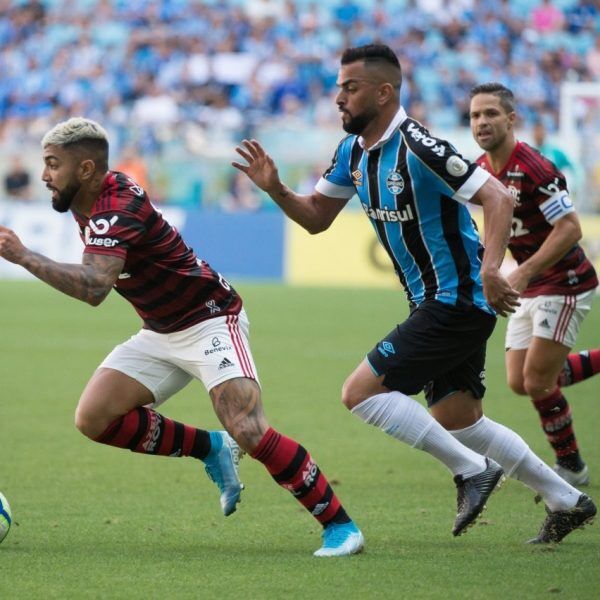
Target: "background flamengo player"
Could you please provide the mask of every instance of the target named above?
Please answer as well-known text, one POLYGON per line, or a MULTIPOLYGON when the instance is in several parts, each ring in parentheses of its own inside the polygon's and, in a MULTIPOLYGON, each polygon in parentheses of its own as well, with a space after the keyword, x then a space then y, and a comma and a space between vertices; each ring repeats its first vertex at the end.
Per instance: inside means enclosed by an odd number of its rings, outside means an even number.
POLYGON ((570 354, 583 319, 589 313, 598 282, 595 271, 578 242, 581 237, 581 227, 569 194, 564 176, 553 163, 527 144, 515 139, 514 126, 516 117, 514 97, 511 91, 499 83, 488 83, 474 87, 471 92, 470 120, 473 136, 485 153, 476 162, 496 176, 511 192, 515 200, 512 233, 508 246, 519 267, 507 277, 511 284, 522 295, 521 305, 509 319, 506 336, 506 364, 508 383, 515 393, 529 396, 541 419, 542 426, 556 456, 555 470, 572 485, 586 485, 589 481, 588 469, 580 455, 573 427, 570 407, 560 388, 580 381, 600 371, 600 349, 570 354))
POLYGON ((249 324, 239 295, 220 275, 195 255, 178 234, 152 206, 145 191, 124 173, 108 170, 108 135, 98 123, 84 118, 74 118, 54 126, 42 139, 45 168, 41 177, 52 194, 52 206, 59 212, 71 211, 79 225, 85 248, 81 264, 62 264, 27 249, 12 230, 0 226, 0 256, 23 267, 43 281, 66 294, 95 306, 104 300, 113 287, 132 304, 144 322, 141 331, 115 348, 91 377, 78 403, 75 420, 79 430, 94 441, 145 454, 169 456, 190 456, 205 461, 207 472, 221 490, 221 507, 226 516, 235 511, 243 488, 236 473, 240 447, 264 464, 277 483, 286 489, 323 525, 323 546, 314 553, 318 556, 343 556, 361 551, 364 538, 339 501, 323 474, 303 447, 269 427, 262 406, 260 389, 249 344, 249 324), (206 431, 171 420, 154 409, 194 379, 200 380, 209 392, 216 414, 229 433, 206 431))

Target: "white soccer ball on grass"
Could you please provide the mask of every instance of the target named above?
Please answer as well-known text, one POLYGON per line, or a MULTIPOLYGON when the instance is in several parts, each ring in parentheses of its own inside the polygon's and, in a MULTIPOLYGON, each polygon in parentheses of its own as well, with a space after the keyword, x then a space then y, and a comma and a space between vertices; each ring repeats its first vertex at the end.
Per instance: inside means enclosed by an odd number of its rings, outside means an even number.
POLYGON ((12 516, 10 506, 5 496, 0 492, 0 543, 5 539, 9 532, 12 522, 12 516))

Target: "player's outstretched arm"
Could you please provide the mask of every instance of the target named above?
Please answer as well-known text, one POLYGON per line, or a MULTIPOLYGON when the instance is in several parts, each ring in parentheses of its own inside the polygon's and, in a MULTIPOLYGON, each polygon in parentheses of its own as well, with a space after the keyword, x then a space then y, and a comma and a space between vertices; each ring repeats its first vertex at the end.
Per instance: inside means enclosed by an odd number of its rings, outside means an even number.
POLYGON ((236 152, 248 163, 231 162, 233 166, 247 175, 257 186, 268 194, 277 203, 287 216, 313 234, 326 230, 331 224, 347 202, 347 199, 331 198, 316 191, 310 195, 302 195, 294 192, 281 181, 277 168, 272 158, 256 140, 243 140, 240 146, 236 147, 236 152))
POLYGON ((95 254, 85 254, 81 265, 60 263, 54 261, 25 247, 15 233, 6 227, 0 226, 0 256, 11 262, 22 266, 36 277, 60 291, 66 294, 95 306, 99 305, 107 296, 122 270, 125 261, 118 257, 95 254))
POLYGON ((484 294, 488 303, 502 316, 512 313, 519 304, 519 293, 513 289, 507 280, 500 272, 500 267, 505 255, 511 228, 514 205, 514 199, 505 187, 494 177, 489 177, 476 194, 476 201, 482 205, 484 214, 484 232, 485 250, 482 263, 481 274, 484 294))

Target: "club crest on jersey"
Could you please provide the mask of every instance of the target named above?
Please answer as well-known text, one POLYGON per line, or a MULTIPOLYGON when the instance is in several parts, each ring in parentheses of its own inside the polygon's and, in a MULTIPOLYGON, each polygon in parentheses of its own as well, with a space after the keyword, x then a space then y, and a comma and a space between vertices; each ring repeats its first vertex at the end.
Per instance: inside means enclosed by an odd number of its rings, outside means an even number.
POLYGON ((446 169, 451 176, 460 177, 467 173, 468 169, 466 162, 456 155, 451 155, 446 162, 446 169))
POLYGON ((404 189, 405 185, 404 180, 401 174, 397 171, 391 171, 386 180, 386 186, 389 191, 394 195, 401 194, 404 189))
POLYGON ((351 173, 352 178, 352 182, 355 187, 361 187, 363 184, 363 177, 362 173, 358 168, 351 173))
POLYGON ((509 192, 513 197, 515 201, 515 204, 520 206, 521 205, 520 196, 521 190, 519 189, 515 186, 511 184, 507 186, 507 188, 509 192))

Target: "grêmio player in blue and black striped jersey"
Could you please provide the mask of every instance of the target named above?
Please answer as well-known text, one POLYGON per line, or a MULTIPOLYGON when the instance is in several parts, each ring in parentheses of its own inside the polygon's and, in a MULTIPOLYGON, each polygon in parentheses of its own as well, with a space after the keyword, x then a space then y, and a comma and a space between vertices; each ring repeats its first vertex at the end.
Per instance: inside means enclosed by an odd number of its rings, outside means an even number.
POLYGON ((400 104, 401 66, 391 48, 377 44, 348 49, 342 54, 336 101, 347 136, 339 143, 332 162, 310 195, 298 195, 281 182, 275 163, 256 140, 244 140, 235 150, 247 163, 232 163, 272 197, 289 217, 313 234, 326 230, 353 195, 357 194, 378 238, 394 266, 412 309, 409 318, 380 340, 343 384, 342 401, 355 415, 397 439, 429 453, 445 464, 454 476, 458 494, 458 512, 452 533, 459 536, 479 515, 488 497, 506 474, 524 482, 543 496, 552 513, 551 528, 545 520, 536 542, 558 541, 591 517, 593 502, 583 513, 575 506, 582 495, 540 460, 516 433, 482 415, 486 343, 494 328, 497 312, 504 317, 519 305, 518 294, 500 272, 511 226, 514 199, 501 184, 477 165, 468 163, 448 142, 435 137, 422 125, 408 116, 400 104), (469 201, 483 205, 486 247, 485 252, 466 206, 469 201), (432 415, 409 395, 424 390, 432 415))
POLYGON ((78 117, 58 124, 42 138, 44 165, 42 178, 52 195, 52 206, 59 212, 71 211, 78 225, 85 248, 81 264, 58 263, 25 247, 13 231, 0 225, 0 256, 19 265, 59 291, 97 307, 113 288, 132 305, 144 322, 141 331, 115 348, 92 375, 80 398, 75 419, 78 430, 94 441, 144 454, 176 457, 189 456, 203 461, 208 475, 219 486, 221 508, 226 517, 235 511, 243 488, 238 475, 240 448, 262 463, 278 484, 291 492, 323 527, 323 546, 315 552, 316 556, 344 556, 362 551, 364 539, 310 454, 301 445, 270 427, 262 406, 261 391, 249 343, 249 324, 240 297, 230 284, 187 246, 178 232, 153 207, 144 189, 126 174, 108 169, 108 140, 105 130, 96 122, 78 117), (208 431, 170 419, 155 409, 194 379, 202 381, 210 396, 215 412, 227 431, 208 431))

